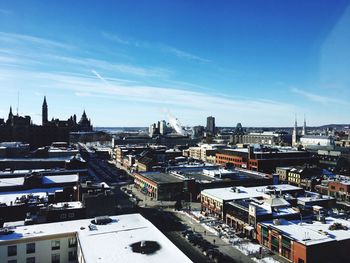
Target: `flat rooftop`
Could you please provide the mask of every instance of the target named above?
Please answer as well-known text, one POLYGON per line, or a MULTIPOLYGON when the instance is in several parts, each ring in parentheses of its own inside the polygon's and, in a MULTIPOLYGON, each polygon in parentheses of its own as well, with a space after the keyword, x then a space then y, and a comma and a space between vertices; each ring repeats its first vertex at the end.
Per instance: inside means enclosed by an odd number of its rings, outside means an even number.
POLYGON ((219 201, 228 201, 242 199, 251 198, 264 197, 268 198, 267 194, 277 192, 277 193, 281 192, 283 193, 293 191, 302 191, 302 188, 291 185, 285 184, 279 185, 264 186, 252 187, 245 187, 241 186, 235 187, 215 188, 211 189, 205 189, 200 193, 219 201))
MULTIPOLYGON (((42 185, 51 184, 73 183, 80 181, 79 180, 79 175, 77 174, 70 174, 66 175, 45 176, 42 177, 42 185)), ((25 177, 16 177, 12 178, 0 178, 0 188, 3 187, 7 187, 22 186, 24 185, 25 177)))
POLYGON ((262 222, 261 225, 264 226, 268 226, 275 229, 294 240, 298 242, 307 246, 322 243, 334 241, 340 241, 350 239, 350 221, 348 220, 332 218, 333 217, 328 217, 325 219, 325 223, 319 221, 305 222, 300 223, 300 220, 289 221, 281 219, 278 225, 274 225, 272 221, 262 222), (330 230, 329 227, 333 225, 335 222, 343 226, 347 227, 347 229, 330 230))
POLYGON ((182 182, 182 180, 172 175, 166 173, 154 172, 145 172, 143 173, 138 173, 142 176, 158 184, 171 183, 178 183, 182 182))
POLYGON ((310 202, 322 201, 329 200, 334 200, 335 198, 331 196, 325 195, 320 194, 318 193, 307 191, 305 191, 305 196, 301 196, 296 199, 298 199, 298 203, 303 202, 305 203, 310 202))
POLYGON ((36 225, 13 227, 14 233, 6 235, 0 235, 0 245, 6 244, 7 242, 17 240, 24 242, 28 238, 44 238, 52 235, 65 234, 70 235, 75 234, 78 238, 82 253, 86 263, 94 263, 99 262, 104 263, 127 262, 156 262, 163 263, 167 261, 186 262, 191 262, 187 257, 150 222, 139 214, 127 214, 129 215, 111 216, 112 222, 105 225, 94 225, 94 230, 89 229, 92 219, 88 219, 36 225), (160 248, 151 254, 146 254, 136 253, 132 251, 131 245, 143 241, 149 241, 156 242, 160 248))
POLYGON ((0 162, 60 162, 69 161, 71 158, 71 156, 65 156, 63 157, 57 157, 39 158, 0 158, 0 162))
MULTIPOLYGON (((289 148, 280 148, 274 147, 271 152, 267 149, 255 148, 254 150, 254 154, 259 154, 268 155, 277 153, 278 154, 294 153, 297 154, 303 153, 303 151, 293 150, 295 149, 289 148)), ((229 149, 223 149, 218 152, 220 153, 227 154, 230 152, 234 152, 247 153, 248 155, 248 148, 236 148, 232 149, 228 148, 229 149)))
POLYGON ((35 173, 39 173, 43 175, 52 175, 65 174, 69 174, 82 173, 87 171, 87 169, 68 169, 70 170, 63 168, 57 168, 55 169, 36 169, 10 170, 0 171, 0 181, 2 177, 3 178, 11 178, 23 176, 35 173))
POLYGON ((62 188, 56 187, 54 188, 38 188, 27 190, 16 191, 8 192, 1 192, 0 195, 0 203, 4 203, 9 206, 12 202, 13 205, 16 204, 16 200, 18 200, 23 196, 29 197, 33 199, 43 198, 47 200, 48 196, 48 194, 53 194, 57 191, 61 191, 64 189, 62 188))
POLYGON ((209 176, 205 175, 201 172, 196 171, 188 172, 176 171, 170 171, 170 173, 179 178, 188 179, 193 179, 197 181, 198 182, 207 183, 215 181, 221 181, 222 179, 209 176))
POLYGON ((68 209, 79 209, 84 207, 82 202, 78 201, 74 201, 70 202, 61 202, 48 205, 49 209, 55 210, 68 209))

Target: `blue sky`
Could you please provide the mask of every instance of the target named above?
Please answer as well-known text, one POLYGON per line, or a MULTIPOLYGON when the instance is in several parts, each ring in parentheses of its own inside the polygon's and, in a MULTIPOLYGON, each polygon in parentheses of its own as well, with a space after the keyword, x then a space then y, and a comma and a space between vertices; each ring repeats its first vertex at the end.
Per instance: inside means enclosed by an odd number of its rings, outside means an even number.
POLYGON ((75 112, 79 117, 84 108, 95 126, 146 126, 160 119, 166 119, 166 112, 170 112, 186 125, 204 125, 207 116, 214 115, 218 126, 233 126, 239 121, 245 126, 292 126, 296 113, 300 124, 305 113, 309 126, 332 123, 349 123, 350 101, 350 14, 349 1, 299 0, 287 1, 228 1, 24 1, 0 1, 0 118, 7 117, 9 107, 17 108, 17 97, 19 92, 19 113, 31 115, 35 123, 40 123, 43 95, 47 96, 50 117, 66 119, 75 112))

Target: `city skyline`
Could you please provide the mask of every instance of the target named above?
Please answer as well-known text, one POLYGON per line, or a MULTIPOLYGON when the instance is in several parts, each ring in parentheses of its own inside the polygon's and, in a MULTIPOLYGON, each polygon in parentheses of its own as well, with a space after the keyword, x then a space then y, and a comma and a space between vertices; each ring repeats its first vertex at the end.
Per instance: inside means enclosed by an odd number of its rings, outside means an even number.
POLYGON ((193 2, 140 1, 137 5, 122 1, 106 1, 102 4, 90 1, 65 1, 45 3, 38 1, 3 1, 0 5, 0 89, 1 95, 0 118, 6 118, 10 107, 16 112, 19 93, 19 114, 31 115, 35 124, 41 124, 41 106, 44 95, 47 95, 49 118, 67 119, 72 113, 81 114, 85 108, 94 126, 146 126, 160 119, 166 119, 166 112, 170 112, 185 125, 204 125, 207 116, 214 116, 218 126, 233 126, 239 121, 245 126, 293 126, 295 113, 301 125, 305 113, 308 125, 312 126, 334 123, 348 123, 350 78, 347 71, 350 65, 350 10, 348 1, 311 1, 307 3, 292 1, 250 1, 246 3, 223 1, 216 3, 204 1, 200 4, 193 2))

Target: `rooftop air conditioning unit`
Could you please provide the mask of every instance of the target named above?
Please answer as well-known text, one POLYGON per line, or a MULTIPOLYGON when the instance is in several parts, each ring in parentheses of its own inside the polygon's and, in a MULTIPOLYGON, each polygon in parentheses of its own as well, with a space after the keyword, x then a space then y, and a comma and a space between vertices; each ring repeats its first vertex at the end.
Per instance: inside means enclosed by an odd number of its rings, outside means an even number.
POLYGON ((273 225, 280 225, 281 223, 280 219, 274 219, 273 221, 273 225))

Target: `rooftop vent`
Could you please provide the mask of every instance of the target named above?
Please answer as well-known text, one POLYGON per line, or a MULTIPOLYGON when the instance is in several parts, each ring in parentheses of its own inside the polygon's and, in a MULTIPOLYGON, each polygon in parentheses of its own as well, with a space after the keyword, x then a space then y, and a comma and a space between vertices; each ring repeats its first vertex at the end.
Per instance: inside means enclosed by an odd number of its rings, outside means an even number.
POLYGON ((235 187, 232 187, 231 190, 232 192, 239 193, 241 192, 239 188, 235 187))
POLYGON ((273 225, 280 225, 281 223, 280 219, 274 219, 273 221, 273 225))
POLYGON ((112 222, 112 219, 108 216, 98 216, 100 217, 95 217, 94 221, 93 219, 92 222, 93 224, 100 225, 104 225, 108 224, 112 222))
POLYGON ((134 253, 139 253, 148 255, 151 254, 156 253, 159 249, 160 251, 161 247, 159 243, 155 241, 140 241, 130 245, 131 248, 134 253))
POLYGON ((88 227, 90 231, 92 231, 97 230, 97 229, 96 225, 92 224, 91 223, 88 227))
POLYGON ((330 227, 329 225, 329 230, 348 230, 348 227, 347 226, 340 223, 334 222, 336 223, 333 223, 330 227))
POLYGON ((14 230, 10 229, 6 227, 5 228, 1 228, 0 231, 0 236, 3 235, 8 235, 14 233, 14 230))

